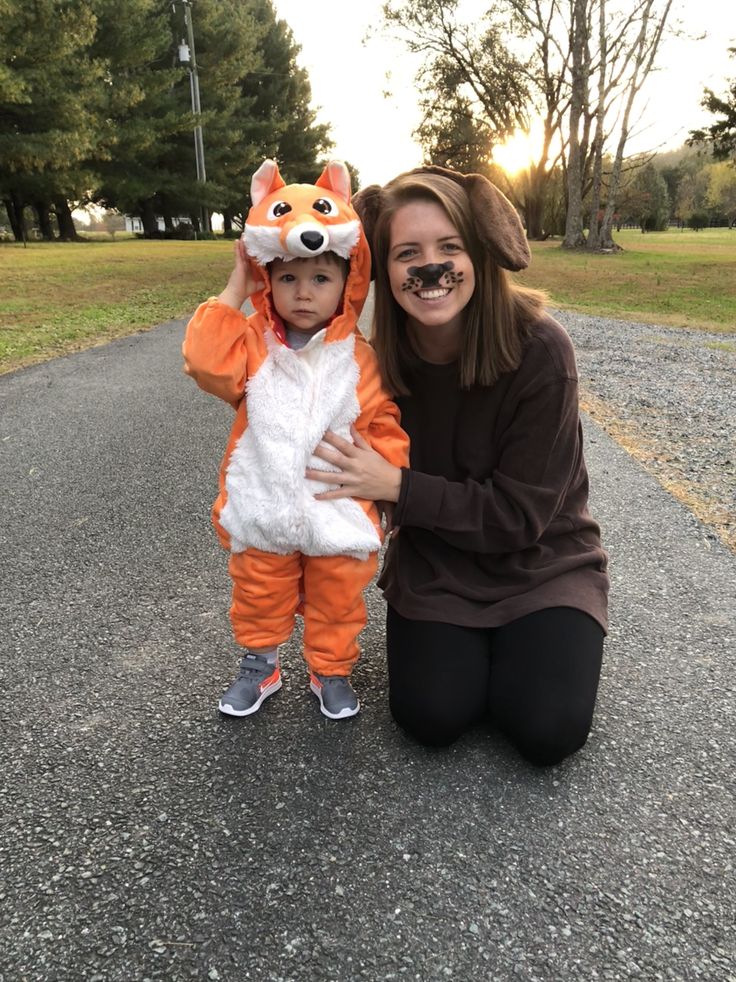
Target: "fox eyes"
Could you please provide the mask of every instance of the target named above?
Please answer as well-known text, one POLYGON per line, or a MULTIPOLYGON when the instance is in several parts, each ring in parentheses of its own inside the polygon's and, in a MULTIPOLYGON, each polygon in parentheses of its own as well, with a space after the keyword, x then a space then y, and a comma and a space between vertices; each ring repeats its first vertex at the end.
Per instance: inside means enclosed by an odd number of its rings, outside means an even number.
POLYGON ((288 213, 293 209, 287 202, 279 201, 272 204, 269 209, 267 215, 268 220, 279 218, 288 213))
POLYGON ((335 204, 328 198, 320 198, 315 201, 312 207, 316 211, 326 216, 337 214, 338 210, 335 204))
MULTIPOLYGON (((313 210, 325 216, 332 216, 338 214, 338 208, 330 198, 318 198, 312 205, 313 210)), ((274 220, 282 217, 292 211, 292 207, 288 202, 282 201, 276 201, 269 207, 267 215, 267 220, 274 220)))

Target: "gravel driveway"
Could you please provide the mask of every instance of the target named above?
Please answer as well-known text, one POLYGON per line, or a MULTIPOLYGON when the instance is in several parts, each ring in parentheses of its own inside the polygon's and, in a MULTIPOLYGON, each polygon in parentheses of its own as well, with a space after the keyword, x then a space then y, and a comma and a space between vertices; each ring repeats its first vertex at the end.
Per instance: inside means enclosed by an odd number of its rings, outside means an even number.
POLYGON ((736 550, 736 337, 727 335, 619 321, 562 311, 555 314, 571 335, 576 348, 584 406, 591 416, 644 465, 670 493, 696 513, 732 550, 736 550))

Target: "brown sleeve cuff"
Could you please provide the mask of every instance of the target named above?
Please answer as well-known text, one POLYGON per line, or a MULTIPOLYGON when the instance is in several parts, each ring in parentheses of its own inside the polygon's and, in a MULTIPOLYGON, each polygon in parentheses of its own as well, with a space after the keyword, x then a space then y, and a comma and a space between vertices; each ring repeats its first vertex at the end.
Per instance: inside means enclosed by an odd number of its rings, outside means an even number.
POLYGON ((442 504, 447 481, 444 477, 426 474, 402 467, 402 476, 399 497, 394 510, 394 522, 397 526, 406 525, 431 530, 435 529, 442 504))

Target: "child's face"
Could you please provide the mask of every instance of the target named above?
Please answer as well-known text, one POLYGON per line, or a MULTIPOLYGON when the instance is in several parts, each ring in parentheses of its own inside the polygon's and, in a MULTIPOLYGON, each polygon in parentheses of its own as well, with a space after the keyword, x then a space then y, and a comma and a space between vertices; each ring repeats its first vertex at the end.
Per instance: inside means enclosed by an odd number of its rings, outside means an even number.
POLYGON ((336 311, 341 300, 345 281, 343 265, 318 256, 313 258, 297 259, 288 262, 278 259, 274 260, 270 268, 273 303, 276 311, 288 327, 295 330, 313 333, 321 329, 336 311))

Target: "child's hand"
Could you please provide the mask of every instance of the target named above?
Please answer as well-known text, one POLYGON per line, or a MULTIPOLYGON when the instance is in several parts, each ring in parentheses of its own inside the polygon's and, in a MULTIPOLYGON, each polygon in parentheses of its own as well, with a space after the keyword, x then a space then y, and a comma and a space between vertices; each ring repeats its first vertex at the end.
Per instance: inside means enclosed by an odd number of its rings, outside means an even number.
POLYGON ((234 253, 235 257, 235 264, 225 288, 218 297, 219 301, 238 310, 240 310, 246 299, 264 286, 263 282, 256 278, 242 240, 238 239, 235 243, 234 253))

